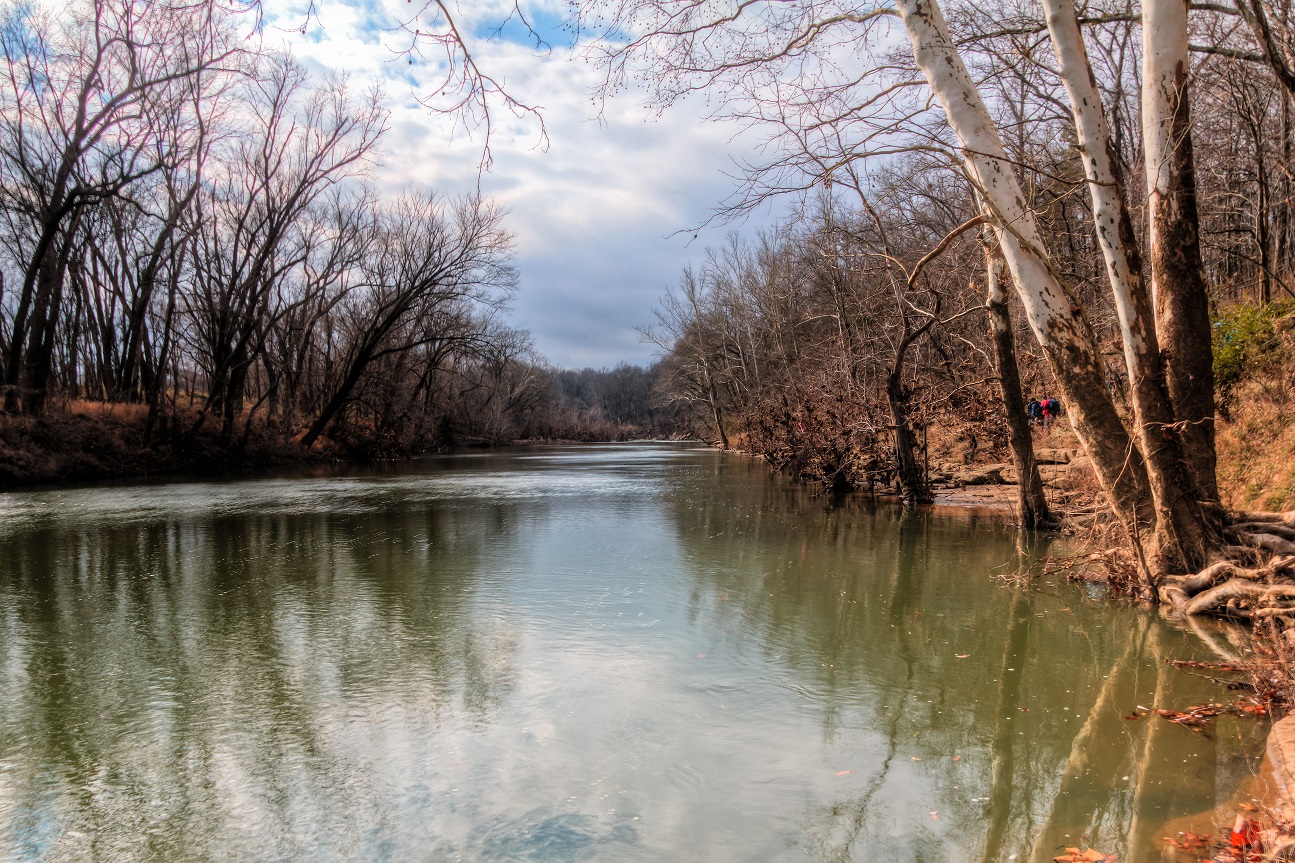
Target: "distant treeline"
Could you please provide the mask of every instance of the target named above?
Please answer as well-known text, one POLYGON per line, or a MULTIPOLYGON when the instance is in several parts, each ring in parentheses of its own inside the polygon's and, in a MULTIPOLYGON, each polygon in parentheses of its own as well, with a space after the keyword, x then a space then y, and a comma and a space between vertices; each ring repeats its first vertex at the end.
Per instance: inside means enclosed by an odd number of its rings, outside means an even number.
POLYGON ((314 77, 289 56, 257 47, 254 16, 201 0, 76 0, 57 9, 15 1, 0 6, 0 296, 0 413, 43 418, 83 402, 140 405, 145 442, 194 447, 202 437, 237 450, 256 437, 316 446, 323 439, 350 452, 377 454, 529 436, 583 438, 666 432, 663 417, 649 408, 653 371, 622 366, 610 371, 553 372, 533 353, 529 334, 508 326, 502 317, 516 285, 512 239, 495 204, 476 195, 447 196, 424 190, 382 196, 370 182, 390 120, 380 91, 356 92, 344 79, 314 77))
POLYGON ((636 437, 666 437, 690 434, 691 430, 685 416, 675 407, 666 404, 658 388, 661 380, 661 368, 659 362, 646 367, 621 363, 611 369, 548 369, 549 389, 539 402, 524 436, 553 439, 614 440, 636 437))

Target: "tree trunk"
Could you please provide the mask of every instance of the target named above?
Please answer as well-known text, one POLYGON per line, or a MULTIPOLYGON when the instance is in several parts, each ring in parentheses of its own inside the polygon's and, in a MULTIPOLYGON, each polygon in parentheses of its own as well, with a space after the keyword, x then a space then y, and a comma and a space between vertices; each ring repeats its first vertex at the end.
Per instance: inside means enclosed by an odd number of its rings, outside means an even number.
POLYGON ((963 150, 967 171, 993 214, 998 239, 1030 323, 1067 402, 1069 419, 1093 464, 1111 506, 1121 522, 1136 553, 1148 595, 1154 578, 1140 552, 1155 521, 1143 462, 1106 391, 1104 369, 1093 332, 1076 298, 1055 273, 1046 254, 1037 222, 1012 171, 996 128, 950 36, 936 0, 898 0, 897 5, 913 47, 915 59, 942 105, 963 150))
POLYGON ((40 236, 32 257, 25 267, 23 282, 14 316, 6 365, 7 373, 3 407, 6 412, 17 412, 20 407, 20 393, 23 388, 28 360, 23 348, 24 342, 30 339, 29 329, 32 325, 30 317, 34 312, 33 306, 37 302, 41 287, 42 274, 54 254, 54 246, 59 227, 59 215, 42 220, 40 236))
POLYGON ((901 363, 897 361, 886 381, 886 392, 894 430, 894 438, 899 488, 904 507, 909 508, 922 503, 929 503, 932 499, 923 479, 923 472, 916 459, 916 444, 908 415, 907 404, 900 377, 901 363))
POLYGON ((1279 97, 1281 104, 1280 141, 1281 157, 1278 188, 1275 232, 1276 245, 1273 264, 1275 271, 1283 271, 1287 269, 1291 223, 1291 188, 1292 152, 1290 107, 1291 97, 1289 93, 1281 93, 1279 97))
POLYGON ((987 296, 986 305, 995 352, 995 369, 999 380, 1009 432, 1013 463, 1018 477, 1018 496, 1017 505, 1019 525, 1024 530, 1033 530, 1053 522, 1033 450, 1032 439, 1015 355, 1011 321, 1007 298, 1003 285, 1006 265, 995 243, 987 239, 984 244, 987 263, 987 296))
MULTIPOLYGON (((154 373, 147 379, 146 394, 148 409, 144 435, 146 445, 151 443, 160 408, 172 346, 173 323, 179 286, 178 277, 173 270, 170 278, 167 304, 162 323, 162 340, 156 356, 154 373)), ((175 388, 179 389, 179 380, 177 375, 174 379, 175 388)))
POLYGON ((729 450, 731 447, 722 418, 717 391, 707 361, 702 359, 700 364, 707 391, 706 395, 720 439, 723 450, 729 450))
POLYGON ((1262 136, 1258 136, 1254 142, 1255 152, 1256 188, 1255 210, 1253 219, 1256 251, 1258 259, 1258 290, 1260 302, 1266 305, 1272 301, 1273 260, 1270 226, 1270 210, 1268 166, 1266 161, 1262 136))
POLYGON ((62 307, 65 267, 64 256, 56 244, 50 244, 38 272, 36 296, 28 331, 28 343, 23 361, 23 380, 22 413, 33 416, 43 414, 47 403, 49 383, 53 360, 54 340, 62 307))
POLYGON ((376 345, 364 345, 350 366, 347 375, 334 393, 321 412, 302 438, 300 443, 307 448, 311 448, 329 424, 350 399, 352 393, 365 370, 371 362, 376 345))
POLYGON ((1060 72, 1072 108, 1078 142, 1093 207, 1095 233, 1103 255, 1117 313, 1131 389, 1135 437, 1145 461, 1156 520, 1152 567, 1158 573, 1193 571, 1206 563, 1206 532, 1200 508, 1186 490, 1192 487, 1182 461, 1173 411, 1166 390, 1152 304, 1143 277, 1139 245, 1126 202, 1124 178, 1113 148, 1099 90, 1093 75, 1072 0, 1042 0, 1060 72))
POLYGON ((1166 366, 1168 390, 1176 419, 1182 424, 1182 453, 1200 499, 1209 504, 1218 505, 1214 440, 1214 387, 1209 309, 1201 257, 1187 86, 1188 65, 1187 0, 1147 0, 1143 7, 1144 64, 1142 105, 1150 232, 1150 258, 1157 331, 1166 366))

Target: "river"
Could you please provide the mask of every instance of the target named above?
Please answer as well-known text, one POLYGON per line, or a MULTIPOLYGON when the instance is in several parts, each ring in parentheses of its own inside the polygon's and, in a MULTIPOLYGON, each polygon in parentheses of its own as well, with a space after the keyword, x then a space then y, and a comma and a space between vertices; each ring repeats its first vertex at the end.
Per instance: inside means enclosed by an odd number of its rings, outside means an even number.
MULTIPOLYGON (((1124 861, 1156 860, 1165 822, 1224 802, 1253 771, 1265 728, 1253 719, 1223 717, 1204 734, 1155 718, 1125 719, 1138 705, 1178 707, 1231 696, 1162 659, 1213 659, 1202 639, 1126 602, 1046 574, 1024 589, 1004 579, 1048 554, 1040 542, 1023 559, 1002 519, 951 510, 905 515, 890 505, 826 499, 771 475, 761 463, 690 444, 636 444, 521 449, 265 478, 122 485, 0 494, 0 859, 8 861, 910 861, 1049 861, 1066 846, 1095 847, 1124 861)), ((1229 649, 1223 630, 1203 633, 1229 649)))

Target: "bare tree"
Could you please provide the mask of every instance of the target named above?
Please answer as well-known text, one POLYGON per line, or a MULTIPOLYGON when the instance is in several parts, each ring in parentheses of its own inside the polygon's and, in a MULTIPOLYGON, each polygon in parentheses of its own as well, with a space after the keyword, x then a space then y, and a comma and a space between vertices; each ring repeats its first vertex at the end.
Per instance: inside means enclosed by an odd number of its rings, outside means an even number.
POLYGON ((0 92, 0 173, 4 178, 1 202, 11 229, 11 253, 23 273, 4 357, 5 410, 44 411, 57 325, 64 300, 65 279, 78 223, 93 206, 124 195, 134 182, 164 169, 171 155, 158 144, 204 73, 220 68, 236 55, 223 26, 223 11, 214 3, 176 3, 162 0, 88 0, 67 6, 58 18, 29 5, 13 3, 1 8, 0 41, 4 74, 0 92))
POLYGON ((195 431, 213 408, 222 420, 222 435, 228 438, 242 409, 248 376, 265 345, 273 322, 287 307, 273 304, 279 282, 306 261, 311 243, 303 232, 305 214, 332 188, 363 173, 385 128, 387 115, 377 91, 357 100, 340 78, 311 88, 305 70, 288 56, 269 58, 264 67, 248 77, 246 96, 251 111, 245 132, 232 138, 197 203, 194 216, 201 224, 194 241, 195 293, 187 301, 197 346, 201 348, 208 395, 195 431))
MULTIPOLYGON (((852 162, 892 158, 897 149, 957 150, 964 173, 986 205, 1025 314, 1069 407, 1069 416, 1130 543, 1148 597, 1164 574, 1201 565, 1214 538, 1191 494, 1214 500, 1208 313, 1194 211, 1193 170, 1187 120, 1186 3, 1149 4, 1143 9, 1145 145, 1152 238, 1150 256, 1159 305, 1154 315, 1137 278, 1136 236, 1120 191, 1119 165, 1073 6, 1055 3, 1047 8, 1061 77, 1076 107, 1073 116, 1108 265, 1139 414, 1131 435, 1107 391, 1105 363, 1082 296, 1063 274, 1034 202, 1044 187, 1026 188, 1020 165, 1041 148, 1025 132, 1033 117, 1013 112, 1012 102, 1034 98, 1055 121, 1070 112, 1045 90, 1047 78, 1018 77, 1000 106, 1016 135, 1013 157, 936 1, 903 0, 887 5, 746 4, 728 13, 691 0, 586 4, 609 16, 629 40, 599 44, 610 89, 635 76, 650 88, 658 109, 698 89, 715 95, 717 115, 772 128, 779 146, 770 162, 752 167, 741 194, 750 199, 794 184, 798 172, 810 183, 852 162), (886 21, 902 21, 915 66, 943 110, 937 119, 913 95, 914 77, 898 55, 842 64, 836 51, 850 42, 883 44, 886 21), (832 135, 845 142, 826 165, 789 161, 779 154, 811 151, 804 144, 832 135), (1146 337, 1154 329, 1166 353, 1171 411, 1160 411, 1157 344, 1146 337), (1182 460, 1165 436, 1181 436, 1182 460)), ((1007 38, 1027 40, 1032 26, 1007 28, 1007 38)), ((1060 239, 1072 243, 1081 233, 1069 227, 1060 239)), ((1134 20, 1133 12, 1117 12, 1111 20, 1134 20)), ((1017 52, 1034 57, 1032 46, 1017 52)))
POLYGON ((512 237, 501 228, 502 212, 476 196, 444 204, 431 194, 405 197, 380 212, 374 227, 376 236, 360 266, 363 274, 344 304, 345 330, 341 332, 342 354, 335 362, 335 379, 329 382, 331 394, 301 440, 311 447, 342 408, 348 403, 366 370, 384 356, 406 352, 435 342, 444 353, 454 345, 482 335, 444 327, 443 318, 456 319, 457 306, 472 305, 496 307, 507 299, 516 275, 509 265, 512 237))

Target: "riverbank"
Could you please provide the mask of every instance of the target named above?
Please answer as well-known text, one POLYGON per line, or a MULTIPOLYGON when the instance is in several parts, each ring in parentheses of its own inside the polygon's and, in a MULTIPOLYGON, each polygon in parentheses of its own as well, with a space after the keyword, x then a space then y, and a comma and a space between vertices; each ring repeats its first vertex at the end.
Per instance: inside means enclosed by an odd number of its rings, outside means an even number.
POLYGON ((231 472, 340 461, 340 454, 329 445, 310 450, 255 426, 234 442, 221 441, 213 424, 191 435, 169 428, 148 428, 146 407, 137 405, 80 403, 42 417, 0 416, 0 490, 56 483, 80 482, 175 475, 215 475, 231 472))
MULTIPOLYGON (((193 433, 199 415, 191 410, 150 429, 145 405, 73 402, 37 418, 0 414, 0 491, 45 485, 174 476, 215 476, 303 466, 366 462, 408 457, 446 450, 446 446, 388 447, 378 456, 362 446, 347 446, 324 437, 308 448, 259 422, 238 430, 232 441, 221 438, 216 420, 210 420, 193 433)), ((573 445, 634 440, 635 428, 607 425, 596 433, 592 428, 586 437, 538 438, 503 443, 573 445)), ((492 443, 468 440, 462 446, 486 447, 492 443)))

